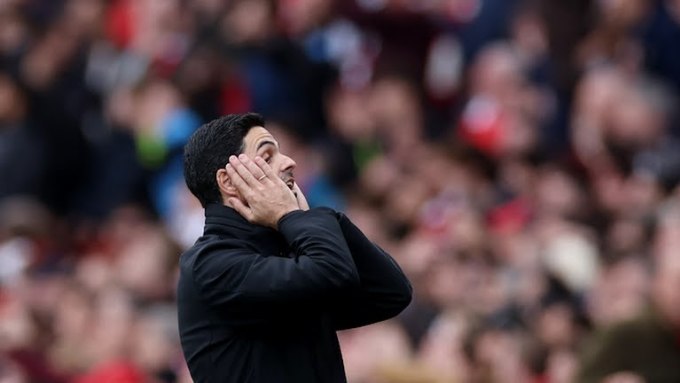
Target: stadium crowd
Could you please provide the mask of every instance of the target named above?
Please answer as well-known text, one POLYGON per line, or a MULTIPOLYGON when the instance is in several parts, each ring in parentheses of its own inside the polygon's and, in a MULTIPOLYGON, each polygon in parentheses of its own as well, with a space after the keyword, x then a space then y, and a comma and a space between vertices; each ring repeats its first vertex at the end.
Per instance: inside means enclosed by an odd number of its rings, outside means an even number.
POLYGON ((283 151, 297 160, 296 177, 312 206, 329 206, 346 212, 367 235, 395 256, 414 284, 414 301, 397 319, 339 334, 350 383, 529 382, 635 382, 666 367, 678 378, 678 358, 664 365, 660 355, 678 356, 680 344, 680 208, 680 107, 680 0, 2 0, 0 8, 0 383, 191 382, 178 343, 174 295, 178 256, 202 233, 203 209, 185 188, 182 176, 182 147, 199 125, 223 114, 256 111, 265 116, 283 151), (650 317, 665 317, 667 336, 646 336, 656 324, 650 317), (637 348, 645 355, 619 362, 637 348))

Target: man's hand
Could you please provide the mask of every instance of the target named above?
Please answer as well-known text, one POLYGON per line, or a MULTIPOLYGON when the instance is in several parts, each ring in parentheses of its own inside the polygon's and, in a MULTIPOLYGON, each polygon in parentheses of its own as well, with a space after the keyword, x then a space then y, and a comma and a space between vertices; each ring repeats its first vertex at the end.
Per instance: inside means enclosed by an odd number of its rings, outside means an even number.
POLYGON ((306 211, 310 209, 309 205, 305 197, 297 183, 295 183, 293 187, 293 192, 297 200, 299 208, 304 211, 306 211))
POLYGON ((284 181, 279 178, 268 164, 261 157, 256 157, 255 161, 250 160, 246 155, 242 154, 237 157, 231 156, 227 165, 226 170, 231 180, 233 186, 237 189, 244 200, 245 204, 237 198, 228 199, 233 208, 249 222, 277 229, 278 220, 286 214, 292 211, 301 209, 294 193, 288 187, 284 181))

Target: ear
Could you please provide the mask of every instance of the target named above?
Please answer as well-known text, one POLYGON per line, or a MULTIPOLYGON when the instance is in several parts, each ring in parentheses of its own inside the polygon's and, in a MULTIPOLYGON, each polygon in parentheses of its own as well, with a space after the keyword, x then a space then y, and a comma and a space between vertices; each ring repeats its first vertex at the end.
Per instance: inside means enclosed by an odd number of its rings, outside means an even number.
POLYGON ((227 172, 223 167, 216 172, 216 181, 221 194, 226 197, 239 197, 238 191, 232 184, 229 176, 227 172))

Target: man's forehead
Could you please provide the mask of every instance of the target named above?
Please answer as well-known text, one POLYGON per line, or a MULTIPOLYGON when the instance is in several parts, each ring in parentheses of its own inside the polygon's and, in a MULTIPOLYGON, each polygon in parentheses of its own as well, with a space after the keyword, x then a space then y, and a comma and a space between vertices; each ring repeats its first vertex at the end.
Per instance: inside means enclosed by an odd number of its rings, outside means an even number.
POLYGON ((251 128, 244 138, 244 142, 247 149, 248 148, 257 149, 261 144, 265 144, 268 142, 278 145, 278 143, 270 132, 264 128, 259 126, 251 128))

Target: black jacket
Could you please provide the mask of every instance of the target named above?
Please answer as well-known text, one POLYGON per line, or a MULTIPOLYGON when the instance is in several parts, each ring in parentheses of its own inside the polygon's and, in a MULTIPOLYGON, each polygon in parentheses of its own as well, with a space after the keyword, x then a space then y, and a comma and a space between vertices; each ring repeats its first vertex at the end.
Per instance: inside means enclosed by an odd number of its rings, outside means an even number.
POLYGON ((230 207, 211 205, 206 208, 205 234, 180 258, 180 276, 178 286, 178 315, 182 348, 192 376, 196 383, 211 382, 258 382, 293 383, 316 382, 330 383, 346 381, 336 330, 366 325, 394 317, 410 303, 412 288, 396 263, 383 251, 371 242, 343 214, 324 208, 290 212, 280 220, 278 231, 249 223, 230 207))

